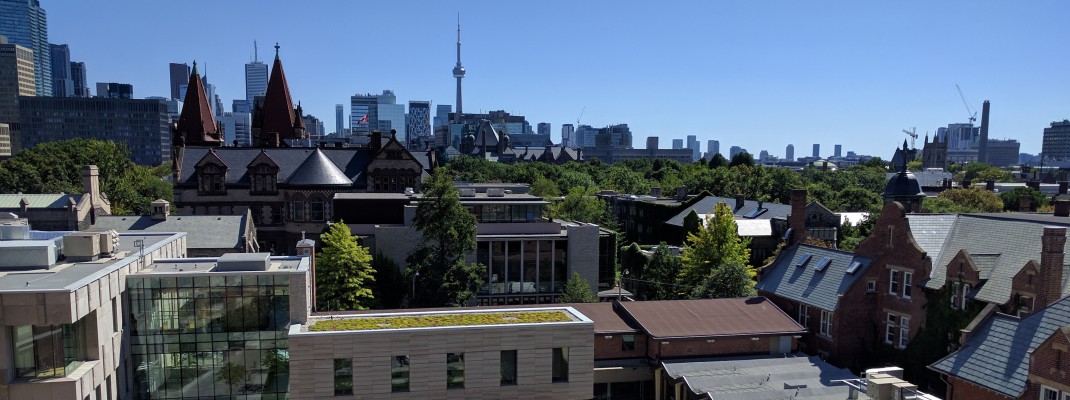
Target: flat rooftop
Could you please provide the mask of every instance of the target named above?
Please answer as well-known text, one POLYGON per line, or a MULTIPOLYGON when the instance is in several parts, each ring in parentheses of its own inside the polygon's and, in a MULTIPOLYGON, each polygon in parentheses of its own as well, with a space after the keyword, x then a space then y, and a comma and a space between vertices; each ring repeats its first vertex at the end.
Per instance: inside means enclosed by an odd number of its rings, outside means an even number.
MULTIPOLYGON (((231 274, 268 273, 293 273, 309 271, 309 264, 304 257, 292 256, 276 256, 269 257, 265 269, 230 269, 220 268, 220 258, 198 258, 164 259, 158 260, 134 274, 139 276, 150 275, 172 276, 178 274, 201 274, 208 273, 231 274)), ((223 256, 239 255, 243 256, 263 254, 265 253, 231 253, 223 256)), ((250 260, 237 260, 245 263, 250 260)), ((249 258, 247 257, 234 257, 238 258, 249 258)))
MULTIPOLYGON (((484 192, 477 192, 470 196, 461 196, 459 200, 463 203, 474 202, 483 202, 524 201, 524 204, 532 203, 541 204, 543 203, 548 204, 545 200, 540 197, 525 193, 507 193, 497 196, 491 196, 484 192)), ((333 196, 335 200, 365 200, 370 199, 419 200, 423 198, 422 193, 416 193, 411 195, 407 195, 402 193, 337 193, 333 196)))
POLYGON ((835 367, 814 356, 797 355, 786 357, 741 357, 705 360, 667 361, 662 363, 666 374, 673 379, 682 379, 691 392, 700 395, 706 394, 714 399, 751 400, 780 399, 820 399, 839 400, 848 398, 849 387, 836 381, 857 378, 848 370, 835 367))
MULTIPOLYGON (((153 233, 139 234, 121 233, 119 237, 119 246, 115 256, 88 262, 68 263, 61 261, 45 269, 38 267, 17 268, 0 270, 0 293, 15 293, 61 291, 73 291, 122 267, 138 261, 140 248, 134 246, 134 241, 141 240, 144 244, 144 251, 148 253, 187 234, 184 233, 153 233)), ((14 240, 10 241, 0 241, 5 246, 17 246, 21 245, 36 246, 44 245, 44 240, 14 240)))
POLYGON ((537 307, 520 309, 496 308, 483 308, 452 309, 436 311, 385 312, 361 314, 322 314, 312 317, 307 325, 301 327, 300 331, 308 332, 375 331, 405 329, 420 329, 449 328, 479 326, 498 326, 582 322, 593 322, 571 307, 537 307))

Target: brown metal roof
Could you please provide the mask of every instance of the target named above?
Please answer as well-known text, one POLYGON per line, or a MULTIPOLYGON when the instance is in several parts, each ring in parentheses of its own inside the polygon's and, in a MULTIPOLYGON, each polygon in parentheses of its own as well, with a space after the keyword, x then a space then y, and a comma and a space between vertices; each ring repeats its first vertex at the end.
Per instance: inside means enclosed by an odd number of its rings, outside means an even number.
POLYGON ((640 328, 654 338, 699 337, 770 334, 779 333, 801 333, 806 330, 789 317, 770 301, 763 297, 745 298, 659 301, 620 302, 623 311, 640 324, 640 328))
POLYGON ((563 306, 568 306, 572 307, 595 322, 595 334, 609 333, 634 332, 638 329, 631 327, 618 313, 613 310, 613 303, 607 302, 600 302, 598 303, 572 303, 560 304, 563 306))

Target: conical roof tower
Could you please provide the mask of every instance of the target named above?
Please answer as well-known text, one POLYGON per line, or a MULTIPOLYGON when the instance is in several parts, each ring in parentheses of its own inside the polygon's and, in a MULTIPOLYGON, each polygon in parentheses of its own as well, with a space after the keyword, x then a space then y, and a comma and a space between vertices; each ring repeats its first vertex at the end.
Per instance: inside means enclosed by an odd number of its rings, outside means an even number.
POLYGON ((274 134, 277 134, 278 143, 282 144, 285 139, 301 139, 294 131, 295 121, 300 116, 295 116, 295 111, 283 68, 279 55, 279 45, 275 44, 276 54, 269 79, 262 107, 259 111, 259 121, 254 121, 254 133, 258 133, 257 142, 261 144, 274 142, 274 134))
POLYGON ((222 132, 216 122, 204 88, 202 80, 198 72, 197 65, 194 61, 182 109, 174 133, 174 140, 178 143, 194 146, 219 146, 222 142, 222 132))

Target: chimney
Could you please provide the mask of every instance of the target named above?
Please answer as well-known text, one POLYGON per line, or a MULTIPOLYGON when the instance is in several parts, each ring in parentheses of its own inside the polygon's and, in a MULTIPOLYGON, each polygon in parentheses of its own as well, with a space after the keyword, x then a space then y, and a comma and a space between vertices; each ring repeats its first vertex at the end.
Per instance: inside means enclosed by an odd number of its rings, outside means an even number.
POLYGON ((675 200, 677 200, 682 201, 687 199, 688 191, 686 186, 681 186, 677 188, 675 200))
POLYGON ((381 145, 382 134, 379 130, 375 130, 371 132, 370 141, 368 145, 370 149, 377 151, 380 149, 381 145))
POLYGON ((99 173, 97 165, 87 165, 82 168, 82 173, 83 193, 91 195, 91 208, 96 209, 101 205, 102 201, 99 182, 99 173))
POLYGON ((1058 194, 1062 195, 1067 194, 1068 190, 1068 184, 1070 184, 1070 182, 1066 181, 1059 181, 1058 184, 1058 194))
POLYGON ((151 220, 156 221, 166 221, 169 215, 169 211, 170 206, 169 202, 163 199, 157 199, 151 203, 151 220))
POLYGON ((1070 200, 1062 199, 1057 199, 1054 204, 1054 216, 1061 217, 1066 217, 1070 216, 1070 200))
POLYGON ((309 277, 310 281, 308 284, 311 292, 311 298, 309 302, 311 305, 313 311, 317 311, 316 304, 315 251, 315 241, 310 239, 305 238, 305 232, 302 230, 302 239, 296 244, 295 249, 297 255, 301 257, 309 257, 309 266, 310 273, 309 277))
POLYGON ((966 188, 967 189, 971 187, 972 187, 972 180, 964 179, 962 182, 962 188, 966 188))
POLYGON ((650 191, 650 196, 657 198, 661 198, 661 188, 659 187, 652 187, 650 191))
POLYGON ((1064 247, 1066 239, 1066 228, 1047 226, 1043 228, 1040 274, 1041 289, 1038 297, 1043 297, 1041 304, 1037 305, 1036 310, 1047 306, 1062 298, 1064 247))
POLYGON ((1026 182, 1026 186, 1035 190, 1040 191, 1040 181, 1038 180, 1029 180, 1026 182))
POLYGON ((990 192, 995 191, 995 180, 989 179, 985 181, 985 190, 990 192))
POLYGON ((804 240, 806 236, 806 229, 805 224, 806 220, 806 216, 805 212, 808 193, 806 189, 792 189, 790 201, 791 211, 789 218, 789 227, 792 231, 792 235, 789 239, 789 244, 804 240))
POLYGON ((1021 195, 1018 199, 1018 212, 1027 212, 1032 211, 1032 197, 1028 195, 1021 195))
POLYGON ((733 210, 735 213, 743 207, 745 203, 745 199, 744 195, 738 193, 735 197, 735 206, 733 210))

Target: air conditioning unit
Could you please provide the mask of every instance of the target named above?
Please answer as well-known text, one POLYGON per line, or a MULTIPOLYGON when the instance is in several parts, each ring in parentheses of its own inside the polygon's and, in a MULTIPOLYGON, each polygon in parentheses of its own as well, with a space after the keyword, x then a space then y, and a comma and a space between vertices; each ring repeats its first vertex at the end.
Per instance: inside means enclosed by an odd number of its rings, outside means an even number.
POLYGON ((119 242, 119 233, 113 229, 108 231, 99 232, 100 252, 105 255, 112 256, 118 252, 119 242))
POLYGON ((68 261, 73 262, 78 262, 93 261, 98 259, 100 255, 100 236, 98 233, 84 232, 76 232, 64 236, 63 241, 64 254, 68 261))
POLYGON ((488 188, 487 192, 487 196, 490 197, 504 197, 505 193, 504 189, 500 188, 488 188))
POLYGON ((463 197, 475 197, 476 193, 476 190, 472 188, 465 188, 460 190, 460 196, 463 197))

